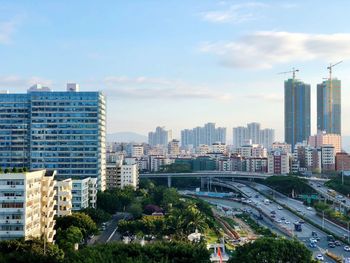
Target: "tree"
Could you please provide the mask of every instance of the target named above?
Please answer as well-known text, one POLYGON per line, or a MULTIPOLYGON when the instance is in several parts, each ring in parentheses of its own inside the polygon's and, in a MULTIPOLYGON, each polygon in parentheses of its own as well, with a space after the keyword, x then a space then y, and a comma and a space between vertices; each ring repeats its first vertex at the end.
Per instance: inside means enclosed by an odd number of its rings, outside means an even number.
POLYGON ((156 242, 143 246, 136 244, 110 243, 96 246, 88 246, 76 252, 66 259, 66 263, 102 263, 106 262, 113 263, 187 263, 193 262, 204 263, 209 263, 209 252, 203 244, 193 244, 185 242, 156 242))
POLYGON ((74 249, 74 245, 77 243, 81 243, 83 239, 83 235, 81 231, 78 227, 72 226, 65 230, 59 229, 58 230, 56 236, 56 242, 59 247, 65 251, 71 251, 74 249))
POLYGON ((5 174, 10 172, 10 169, 9 168, 5 168, 4 172, 5 174))
POLYGON ((79 211, 83 213, 84 213, 91 217, 91 218, 97 225, 101 225, 102 223, 110 220, 111 219, 111 215, 103 210, 101 209, 90 208, 86 208, 79 211))
POLYGON ((74 213, 71 215, 57 218, 55 227, 58 231, 60 229, 64 231, 68 229, 69 227, 74 226, 80 229, 81 233, 83 234, 83 238, 86 239, 89 235, 96 234, 98 231, 97 227, 94 221, 87 215, 83 213, 74 213))
POLYGON ((302 262, 309 263, 313 262, 312 258, 312 254, 303 244, 296 240, 291 240, 280 238, 267 238, 266 237, 257 239, 254 243, 246 243, 245 245, 237 247, 235 252, 232 258, 227 263, 249 263, 272 262, 276 262, 297 263, 302 262))
POLYGON ((44 247, 43 240, 35 239, 26 241, 22 240, 8 240, 0 242, 0 262, 5 262, 28 263, 34 262, 41 263, 45 263, 49 262, 54 263, 62 262, 64 257, 64 252, 56 245, 47 242, 44 252, 44 247))
POLYGON ((142 208, 141 203, 137 201, 138 202, 134 202, 128 207, 127 211, 132 214, 133 217, 135 218, 139 218, 142 214, 142 208))

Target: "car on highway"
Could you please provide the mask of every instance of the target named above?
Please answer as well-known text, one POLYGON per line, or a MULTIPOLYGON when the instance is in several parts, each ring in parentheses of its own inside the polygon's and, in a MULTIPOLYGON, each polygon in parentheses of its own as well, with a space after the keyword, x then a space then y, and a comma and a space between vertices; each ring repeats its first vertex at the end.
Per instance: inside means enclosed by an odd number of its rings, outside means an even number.
POLYGON ((286 220, 285 223, 286 224, 290 224, 290 221, 286 220))
POLYGON ((322 254, 318 254, 315 258, 315 259, 320 261, 324 261, 324 256, 322 254))
POLYGON ((336 239, 332 236, 334 235, 328 235, 327 237, 327 241, 334 242, 335 240, 336 239))
POLYGON ((309 245, 310 248, 315 248, 316 247, 316 243, 314 242, 310 242, 309 245))
POLYGON ((302 220, 299 220, 300 225, 301 224, 302 224, 306 223, 302 220))
POLYGON ((310 243, 317 243, 317 240, 315 238, 311 238, 309 239, 310 243))
POLYGON ((279 219, 277 219, 276 221, 277 223, 281 223, 283 222, 279 219))
POLYGON ((285 219, 285 217, 281 217, 281 220, 284 221, 285 219))
POLYGON ((341 246, 342 245, 340 241, 337 240, 334 242, 336 246, 341 246))
POLYGON ((334 242, 329 242, 328 245, 328 247, 333 248, 337 247, 336 246, 334 242))
POLYGON ((348 246, 344 246, 344 250, 348 252, 350 251, 350 247, 348 246))
POLYGON ((275 214, 277 213, 273 210, 269 213, 274 214, 275 214))
POLYGON ((309 211, 312 210, 312 207, 307 207, 307 211, 308 209, 309 211))
POLYGON ((276 207, 279 209, 277 210, 281 210, 284 209, 280 206, 276 207))

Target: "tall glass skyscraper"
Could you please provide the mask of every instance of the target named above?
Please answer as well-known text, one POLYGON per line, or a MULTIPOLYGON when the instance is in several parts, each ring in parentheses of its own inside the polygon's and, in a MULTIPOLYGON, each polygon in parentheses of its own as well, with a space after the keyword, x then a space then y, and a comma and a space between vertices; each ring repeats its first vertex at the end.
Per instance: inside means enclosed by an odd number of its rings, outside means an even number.
POLYGON ((285 127, 285 142, 292 145, 292 150, 295 144, 304 140, 307 140, 310 135, 310 85, 306 84, 299 80, 293 79, 289 79, 284 82, 284 87, 285 127))
POLYGON ((337 79, 333 79, 330 81, 329 79, 317 85, 317 130, 324 131, 329 134, 341 134, 341 81, 337 79))
POLYGON ((28 94, 10 94, 4 93, 0 94, 0 165, 3 169, 9 167, 27 167, 32 170, 44 169, 52 169, 57 170, 57 176, 64 178, 77 178, 94 177, 98 178, 99 189, 105 189, 105 127, 106 123, 105 114, 105 97, 99 92, 80 92, 77 86, 68 85, 68 91, 62 92, 52 92, 48 89, 37 85, 28 90, 28 94))

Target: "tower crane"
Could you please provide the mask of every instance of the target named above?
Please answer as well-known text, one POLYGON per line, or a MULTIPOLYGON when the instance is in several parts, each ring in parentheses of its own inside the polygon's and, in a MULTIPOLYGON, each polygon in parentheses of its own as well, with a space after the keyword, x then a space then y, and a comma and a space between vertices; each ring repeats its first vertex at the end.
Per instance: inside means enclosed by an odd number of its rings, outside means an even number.
POLYGON ((287 74, 292 73, 292 80, 291 95, 292 103, 291 101, 292 106, 293 118, 293 136, 292 141, 295 142, 296 138, 296 113, 294 112, 297 106, 296 104, 295 93, 295 84, 296 72, 299 72, 299 69, 295 69, 293 66, 292 70, 278 73, 279 74, 287 74))
POLYGON ((330 64, 327 68, 329 71, 329 87, 330 87, 328 103, 329 113, 328 131, 329 133, 333 133, 333 128, 332 130, 333 124, 332 118, 333 112, 333 94, 332 77, 332 71, 333 67, 338 65, 339 64, 343 62, 344 61, 339 61, 339 62, 332 64, 331 62, 330 64))
POLYGON ((292 73, 293 79, 294 80, 296 76, 296 72, 299 72, 299 69, 292 68, 292 70, 284 72, 276 73, 279 74, 285 74, 292 73))

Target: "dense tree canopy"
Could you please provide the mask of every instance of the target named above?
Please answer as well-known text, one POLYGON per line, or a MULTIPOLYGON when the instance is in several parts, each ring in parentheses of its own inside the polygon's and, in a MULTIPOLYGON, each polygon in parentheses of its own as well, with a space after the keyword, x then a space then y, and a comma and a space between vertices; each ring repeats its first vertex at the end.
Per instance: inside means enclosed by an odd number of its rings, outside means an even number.
POLYGON ((233 256, 229 261, 229 263, 258 263, 262 262, 271 263, 298 263, 302 262, 304 263, 313 262, 312 258, 312 254, 303 244, 296 240, 291 240, 280 238, 268 238, 264 237, 259 239, 252 243, 248 243, 242 246, 237 247, 235 252, 233 256))
POLYGON ((27 241, 21 240, 16 240, 0 241, 0 263, 30 263, 34 262, 39 263, 51 263, 62 262, 64 257, 64 253, 57 245, 46 243, 45 246, 45 254, 44 251, 44 242, 41 240, 36 239, 27 241))
POLYGON ((111 219, 111 215, 108 213, 101 209, 91 208, 86 208, 79 211, 81 212, 88 215, 97 225, 101 225, 102 223, 107 221, 111 219))
POLYGON ((112 263, 190 263, 194 262, 203 263, 209 263, 209 252, 203 244, 195 245, 189 243, 169 242, 157 242, 143 246, 136 244, 130 244, 126 245, 122 243, 113 243, 83 248, 65 260, 65 263, 103 263, 107 262, 112 263))
POLYGON ((83 213, 73 213, 72 215, 61 217, 56 218, 56 223, 55 227, 57 230, 61 230, 66 231, 69 227, 74 226, 80 229, 81 233, 83 234, 83 238, 86 239, 89 235, 96 234, 98 231, 96 224, 89 216, 83 213))

